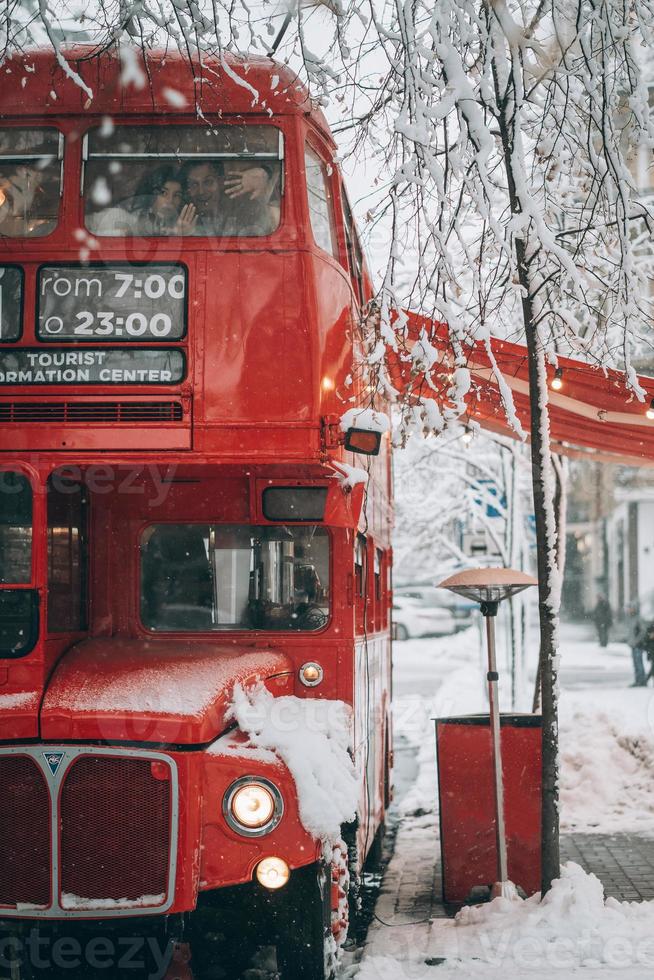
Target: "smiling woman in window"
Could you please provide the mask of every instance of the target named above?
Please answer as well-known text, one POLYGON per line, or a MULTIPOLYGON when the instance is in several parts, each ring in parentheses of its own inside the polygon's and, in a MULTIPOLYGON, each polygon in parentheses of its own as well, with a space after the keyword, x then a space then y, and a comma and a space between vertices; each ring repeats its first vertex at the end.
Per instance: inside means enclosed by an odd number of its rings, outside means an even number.
POLYGON ((183 204, 182 178, 174 166, 166 165, 147 173, 141 178, 133 198, 119 206, 106 208, 86 220, 90 230, 96 235, 138 235, 145 236, 194 234, 197 221, 197 212, 193 203, 183 204))

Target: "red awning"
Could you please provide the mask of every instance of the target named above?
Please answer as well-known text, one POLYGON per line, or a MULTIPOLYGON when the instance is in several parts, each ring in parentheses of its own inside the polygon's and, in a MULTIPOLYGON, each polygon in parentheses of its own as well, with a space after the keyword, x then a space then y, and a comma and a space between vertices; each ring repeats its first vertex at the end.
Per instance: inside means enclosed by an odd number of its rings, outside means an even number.
MULTIPOLYGON (((617 371, 604 369, 570 358, 558 357, 558 367, 562 369, 562 389, 549 391, 551 440, 553 451, 597 461, 641 466, 654 465, 654 421, 647 418, 646 413, 654 396, 654 378, 640 376, 638 381, 647 394, 642 402, 627 387, 624 375, 617 371)), ((441 405, 448 403, 447 390, 451 388, 452 348, 447 325, 409 312, 407 327, 406 350, 390 353, 387 359, 388 377, 395 388, 410 399, 420 396, 437 400, 441 405), (424 329, 428 341, 442 356, 440 374, 437 361, 432 369, 433 388, 427 383, 423 371, 412 375, 411 352, 424 329)), ((515 437, 516 433, 509 423, 496 374, 484 343, 478 342, 465 348, 472 384, 466 402, 468 411, 462 421, 475 421, 488 430, 515 437)), ((516 414, 524 430, 528 433, 530 419, 527 350, 524 346, 493 338, 491 349, 502 377, 512 393, 516 414)), ((548 366, 548 376, 551 382, 555 372, 554 366, 548 366)))

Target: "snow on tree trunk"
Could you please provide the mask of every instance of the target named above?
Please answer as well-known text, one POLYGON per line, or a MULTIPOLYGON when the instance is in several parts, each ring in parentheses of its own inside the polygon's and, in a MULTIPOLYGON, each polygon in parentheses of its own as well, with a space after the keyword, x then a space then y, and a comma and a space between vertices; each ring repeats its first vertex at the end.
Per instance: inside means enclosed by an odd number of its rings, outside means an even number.
POLYGON ((525 323, 531 322, 532 330, 526 332, 529 358, 531 422, 531 443, 533 494, 536 529, 539 603, 540 644, 538 673, 540 677, 542 724, 542 798, 541 893, 546 894, 559 874, 560 864, 559 831, 559 756, 558 733, 558 619, 560 596, 560 581, 557 550, 557 532, 554 508, 554 473, 549 438, 548 394, 544 352, 529 308, 525 312, 525 323))

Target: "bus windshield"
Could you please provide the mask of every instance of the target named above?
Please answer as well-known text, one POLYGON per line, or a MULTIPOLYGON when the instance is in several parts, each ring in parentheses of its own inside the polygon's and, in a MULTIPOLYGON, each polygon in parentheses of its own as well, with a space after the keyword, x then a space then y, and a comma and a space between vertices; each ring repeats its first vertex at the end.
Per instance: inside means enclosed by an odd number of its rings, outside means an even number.
POLYGON ((282 134, 276 127, 262 125, 190 126, 173 125, 154 127, 104 125, 90 131, 85 142, 85 193, 86 227, 93 235, 114 237, 203 236, 267 236, 276 229, 280 220, 283 145, 282 134))
POLYGON ((141 542, 141 617, 144 625, 154 631, 277 630, 315 630, 327 625, 329 613, 329 535, 325 529, 315 526, 268 526, 168 524, 151 526, 144 531, 141 542))
POLYGON ((53 231, 57 224, 61 186, 61 162, 63 158, 63 136, 55 129, 34 129, 6 128, 0 130, 0 237, 42 237, 53 231))

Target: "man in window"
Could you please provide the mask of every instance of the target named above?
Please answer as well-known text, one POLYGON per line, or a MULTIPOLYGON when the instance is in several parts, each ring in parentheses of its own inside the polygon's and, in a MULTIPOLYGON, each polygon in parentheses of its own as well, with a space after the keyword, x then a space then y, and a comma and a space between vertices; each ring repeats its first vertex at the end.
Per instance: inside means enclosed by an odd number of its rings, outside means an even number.
POLYGON ((253 166, 247 161, 235 161, 228 164, 215 160, 187 163, 183 174, 187 199, 195 208, 197 215, 196 233, 202 235, 263 235, 272 230, 268 202, 271 191, 269 170, 257 166, 253 166))

